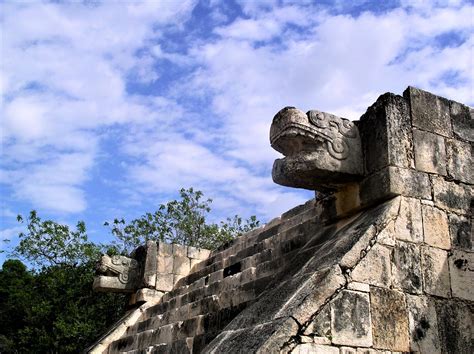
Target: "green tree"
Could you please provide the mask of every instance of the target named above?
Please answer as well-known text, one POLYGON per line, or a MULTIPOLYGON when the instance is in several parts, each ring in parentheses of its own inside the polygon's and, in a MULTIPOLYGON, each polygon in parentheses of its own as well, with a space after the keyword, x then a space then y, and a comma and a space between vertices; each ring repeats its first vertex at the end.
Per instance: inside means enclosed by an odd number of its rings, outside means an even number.
POLYGON ((126 296, 116 294, 93 293, 92 286, 96 263, 101 253, 129 252, 149 239, 213 249, 237 236, 259 225, 255 215, 245 221, 237 215, 218 224, 207 222, 206 218, 210 211, 211 199, 204 199, 202 192, 189 188, 180 190, 180 198, 161 205, 155 213, 148 213, 126 225, 124 219, 115 219, 110 227, 117 240, 112 244, 98 245, 88 240, 85 223, 80 220, 74 228, 49 220, 43 220, 32 210, 27 218, 18 215, 18 221, 26 224, 26 231, 20 234, 20 241, 13 254, 33 264, 35 268, 29 271, 20 260, 7 260, 0 271, 0 352, 69 353, 81 352, 98 338, 125 312, 126 296))
MULTIPOLYGON (((82 220, 77 223, 75 231, 71 230, 68 225, 60 224, 51 220, 42 221, 35 210, 32 210, 27 219, 27 232, 19 234, 20 241, 18 246, 14 249, 14 254, 29 261, 37 266, 46 267, 54 265, 71 266, 75 266, 98 258, 104 248, 88 241, 85 224, 82 220)), ((24 217, 18 214, 17 219, 20 224, 24 222, 24 217)))
POLYGON ((206 218, 211 210, 212 199, 203 199, 203 192, 191 188, 180 190, 180 199, 171 201, 165 204, 161 204, 155 212, 149 212, 127 224, 124 219, 115 219, 112 223, 106 222, 105 225, 110 227, 112 234, 119 240, 115 244, 119 252, 128 253, 141 244, 149 240, 163 241, 169 243, 174 243, 210 249, 214 249, 228 242, 234 238, 258 226, 259 222, 256 217, 252 216, 244 222, 242 218, 236 215, 232 218, 228 218, 218 224, 207 222, 206 218))
MULTIPOLYGON (((37 266, 33 271, 26 271, 26 267, 18 260, 7 260, 0 272, 0 280, 2 287, 0 294, 0 352, 71 353, 80 352, 89 345, 123 314, 126 303, 125 295, 95 293, 91 290, 97 259, 106 248, 88 241, 84 222, 78 222, 75 231, 66 226, 50 220, 42 221, 34 210, 27 219, 27 232, 20 234, 20 242, 13 253, 37 266)), ((24 222, 24 217, 18 216, 18 222, 24 222)))

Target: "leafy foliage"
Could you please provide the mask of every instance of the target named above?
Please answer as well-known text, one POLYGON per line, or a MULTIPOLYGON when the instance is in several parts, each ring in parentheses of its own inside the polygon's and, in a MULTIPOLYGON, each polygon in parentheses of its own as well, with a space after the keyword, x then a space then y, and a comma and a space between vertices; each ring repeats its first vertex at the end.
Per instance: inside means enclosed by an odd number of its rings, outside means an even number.
POLYGON ((75 353, 80 352, 89 345, 113 323, 118 319, 123 312, 126 301, 125 296, 114 294, 92 293, 93 270, 96 264, 90 262, 75 266, 54 265, 43 269, 37 273, 27 271, 25 266, 19 260, 7 260, 0 271, 0 282, 2 286, 0 290, 0 352, 24 352, 35 353, 48 352, 75 353))
POLYGON ((119 253, 126 254, 149 239, 213 249, 229 241, 233 238, 258 226, 259 222, 254 215, 245 222, 237 215, 218 224, 207 222, 206 218, 211 209, 212 200, 203 198, 202 192, 189 188, 180 190, 180 199, 160 205, 157 211, 145 215, 126 224, 124 219, 115 219, 110 228, 117 240, 111 244, 101 245, 88 241, 85 223, 80 220, 74 229, 51 220, 43 220, 32 210, 26 219, 19 215, 17 219, 21 223, 26 222, 26 232, 19 234, 20 241, 13 253, 37 267, 30 271, 21 261, 13 259, 7 260, 0 271, 0 352, 49 352, 72 353, 81 352, 101 335, 124 313, 127 297, 117 294, 92 293, 92 285, 96 264, 101 253, 119 253))
POLYGON ((203 193, 190 188, 180 190, 180 200, 174 200, 165 204, 161 204, 155 212, 146 214, 126 224, 124 219, 115 219, 112 223, 106 222, 105 226, 110 226, 112 234, 119 240, 115 244, 120 253, 127 253, 148 240, 154 240, 187 245, 201 248, 214 249, 236 237, 258 226, 259 222, 254 215, 243 222, 242 218, 236 215, 232 218, 228 218, 218 224, 207 222, 206 217, 211 210, 212 199, 203 199, 203 193))
MULTIPOLYGON (((71 231, 68 225, 63 225, 51 220, 42 221, 34 210, 30 212, 27 227, 27 233, 19 233, 20 243, 15 249, 15 254, 39 266, 64 265, 73 266, 98 257, 101 252, 101 248, 92 243, 87 241, 86 227, 83 221, 78 222, 75 231, 71 231)), ((21 215, 17 215, 17 220, 23 224, 24 219, 21 215)))

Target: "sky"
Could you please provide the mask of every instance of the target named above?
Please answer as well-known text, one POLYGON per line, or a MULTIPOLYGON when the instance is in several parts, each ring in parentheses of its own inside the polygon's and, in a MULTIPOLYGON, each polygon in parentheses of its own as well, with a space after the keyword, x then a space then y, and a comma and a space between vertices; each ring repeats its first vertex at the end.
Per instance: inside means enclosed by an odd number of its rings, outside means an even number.
POLYGON ((279 154, 271 149, 268 138, 271 121, 276 112, 288 105, 304 110, 317 109, 356 120, 384 92, 402 93, 409 84, 472 106, 474 69, 473 46, 474 11, 472 1, 256 0, 181 0, 177 1, 1 1, 0 6, 1 35, 0 108, 0 249, 9 251, 18 241, 18 233, 24 228, 16 222, 16 214, 26 215, 34 208, 41 218, 74 225, 79 220, 86 221, 89 237, 96 242, 112 240, 103 222, 118 217, 133 219, 169 200, 176 199, 180 188, 194 187, 213 199, 212 219, 216 221, 235 214, 247 217, 254 215, 264 222, 311 198, 312 192, 278 186, 271 180, 271 166, 279 154))

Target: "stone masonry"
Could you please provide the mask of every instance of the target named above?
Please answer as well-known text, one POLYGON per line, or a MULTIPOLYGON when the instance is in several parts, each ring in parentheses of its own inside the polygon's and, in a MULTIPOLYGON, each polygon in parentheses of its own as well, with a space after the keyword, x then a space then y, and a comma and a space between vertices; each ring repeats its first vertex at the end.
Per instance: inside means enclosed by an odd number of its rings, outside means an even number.
POLYGON ((94 353, 312 353, 474 353, 474 281, 473 208, 474 170, 473 166, 474 122, 473 111, 468 107, 410 86, 401 96, 388 93, 381 96, 358 121, 353 122, 319 111, 310 111, 306 114, 292 107, 285 108, 275 116, 270 134, 271 144, 285 156, 274 163, 273 175, 274 181, 287 186, 319 190, 316 198, 287 212, 260 228, 241 236, 225 247, 212 252, 179 246, 150 242, 135 254, 134 262, 125 261, 129 270, 114 270, 113 262, 104 259, 102 278, 95 281, 96 290, 113 290, 120 272, 134 275, 134 282, 119 286, 131 293, 131 303, 136 305, 87 352, 94 353))

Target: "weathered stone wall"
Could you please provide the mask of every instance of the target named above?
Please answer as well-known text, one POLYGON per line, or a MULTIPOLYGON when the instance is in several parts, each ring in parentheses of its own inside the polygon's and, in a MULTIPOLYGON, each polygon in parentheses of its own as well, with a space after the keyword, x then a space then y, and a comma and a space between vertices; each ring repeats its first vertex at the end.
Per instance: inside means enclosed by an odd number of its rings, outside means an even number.
POLYGON ((471 353, 474 349, 474 257, 472 212, 474 127, 469 107, 411 87, 405 91, 404 97, 389 94, 383 95, 358 122, 364 148, 366 177, 360 184, 360 205, 367 205, 401 194, 398 215, 372 240, 373 244, 356 267, 345 271, 346 284, 338 295, 318 311, 310 325, 300 331, 295 341, 294 352, 349 353, 366 353, 384 351, 434 353, 471 353))
POLYGON ((338 186, 337 192, 293 209, 263 227, 242 236, 226 248, 198 256, 193 256, 198 250, 149 242, 144 277, 146 286, 160 292, 158 304, 147 302, 127 317, 92 352, 103 353, 142 353, 227 352, 362 353, 418 352, 425 353, 472 353, 474 346, 474 256, 472 215, 473 169, 472 156, 474 137, 473 119, 468 107, 411 87, 402 96, 383 94, 356 123, 360 133, 364 164, 362 178, 338 186))

